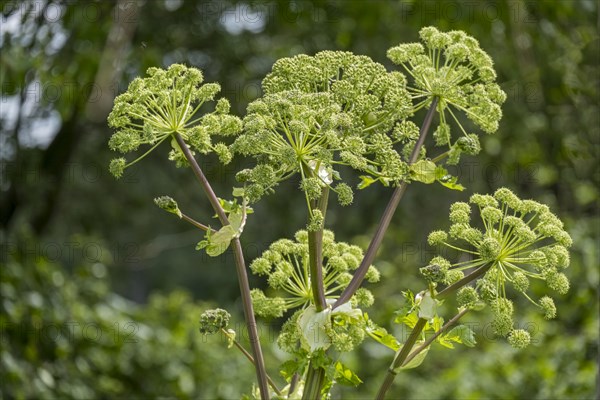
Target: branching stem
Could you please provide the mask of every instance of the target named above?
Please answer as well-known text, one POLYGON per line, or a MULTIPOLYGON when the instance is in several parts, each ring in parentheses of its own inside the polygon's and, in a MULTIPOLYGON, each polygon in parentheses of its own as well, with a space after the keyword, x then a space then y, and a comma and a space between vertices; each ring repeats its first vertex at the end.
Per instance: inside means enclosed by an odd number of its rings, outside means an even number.
MULTIPOLYGON (((351 281, 333 306, 335 308, 347 302, 362 284, 369 267, 373 262, 385 234, 399 203, 407 189, 408 183, 404 180, 394 191, 388 203, 371 242, 359 267, 356 271, 351 281)), ((420 134, 417 142, 410 157, 409 164, 412 164, 417 161, 420 151, 428 132, 436 110, 438 99, 434 97, 420 130, 420 134)))
MULTIPOLYGON (((252 304, 248 279, 244 258, 239 238, 235 237, 232 241, 232 245, 240 289, 245 317, 250 342, 254 356, 254 364, 257 376, 258 384, 262 400, 269 400, 269 394, 266 369, 258 335, 257 327, 252 304)), ((173 135, 195 174, 219 219, 224 226, 229 224, 226 214, 212 188, 185 142, 179 133, 175 132, 173 135)))

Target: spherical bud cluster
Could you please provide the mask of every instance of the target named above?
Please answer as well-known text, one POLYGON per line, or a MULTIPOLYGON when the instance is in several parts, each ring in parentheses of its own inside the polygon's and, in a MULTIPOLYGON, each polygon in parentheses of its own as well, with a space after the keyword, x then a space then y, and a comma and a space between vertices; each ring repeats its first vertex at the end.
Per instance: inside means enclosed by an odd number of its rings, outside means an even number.
MULTIPOLYGON (((357 56, 347 52, 324 51, 312 56, 302 55, 278 60, 263 81, 264 95, 250 104, 243 122, 245 132, 237 138, 232 147, 233 152, 256 158, 258 164, 268 164, 277 172, 274 180, 262 184, 251 177, 247 183, 261 185, 263 190, 258 197, 265 194, 279 182, 303 171, 313 163, 337 177, 333 165, 344 164, 386 182, 399 182, 407 177, 408 167, 394 147, 396 141, 387 136, 398 120, 403 120, 412 114, 412 103, 406 87, 406 80, 400 72, 386 72, 385 67, 364 56, 357 56)), ((342 206, 352 203, 351 187, 338 185, 335 190, 342 206)), ((325 179, 327 186, 332 183, 325 179)))
MULTIPOLYGON (((262 291, 258 289, 251 291, 256 315, 272 317, 281 317, 287 310, 310 305, 313 300, 312 289, 310 279, 310 267, 308 243, 308 231, 300 230, 294 236, 295 240, 285 239, 280 239, 274 242, 257 258, 250 263, 250 269, 255 275, 266 276, 269 287, 279 296, 269 297, 262 291)), ((353 276, 348 272, 357 269, 363 257, 363 251, 357 246, 341 242, 336 242, 333 232, 324 229, 323 234, 323 273, 324 289, 327 299, 335 299, 338 292, 344 289, 349 283, 353 276)), ((381 273, 372 265, 365 276, 370 283, 378 282, 381 273)), ((361 306, 367 306, 372 295, 368 290, 363 288, 357 298, 361 306)))
POLYGON ((449 121, 451 120, 459 127, 458 131, 464 133, 464 129, 456 116, 457 112, 464 112, 469 119, 486 133, 493 133, 497 131, 502 114, 500 107, 506 99, 506 95, 495 81, 496 77, 491 58, 481 49, 477 41, 461 31, 441 32, 433 27, 425 27, 419 32, 422 43, 413 43, 403 44, 389 49, 387 55, 395 64, 403 66, 413 79, 414 87, 408 87, 415 97, 423 99, 415 108, 427 107, 435 97, 439 100, 437 108, 440 115, 440 124, 434 133, 437 146, 449 146, 448 164, 457 164, 461 154, 477 154, 481 149, 476 134, 465 134, 452 144, 449 121))
POLYGON ((508 337, 508 341, 511 346, 517 349, 522 349, 526 347, 530 344, 531 339, 530 334, 525 330, 521 329, 517 329, 512 331, 508 337))
MULTIPOLYGON (((142 145, 150 145, 152 150, 175 133, 179 133, 189 146, 200 153, 205 154, 214 150, 224 164, 231 161, 231 154, 225 144, 219 143, 213 146, 211 142, 211 136, 216 135, 226 136, 239 134, 242 127, 241 119, 228 115, 229 103, 225 98, 218 101, 214 112, 204 114, 201 118, 196 115, 201 105, 208 101, 212 101, 221 88, 218 84, 202 84, 203 76, 200 70, 179 64, 173 64, 166 70, 155 68, 148 69, 146 78, 136 78, 130 84, 126 92, 120 95, 115 99, 113 108, 108 117, 108 125, 115 130, 109 141, 109 146, 112 150, 124 153, 135 151, 142 145)), ((128 164, 123 157, 112 161, 109 168, 114 177, 120 177, 125 168, 144 157, 147 153, 128 164)), ((174 145, 169 158, 179 166, 187 165, 178 145, 174 145)))
MULTIPOLYGON (((470 207, 465 203, 459 202, 451 206, 450 213, 451 226, 447 233, 443 231, 433 231, 428 238, 429 245, 446 246, 467 256, 461 262, 440 268, 440 264, 431 262, 429 266, 420 270, 429 282, 440 282, 448 285, 462 278, 462 270, 475 269, 483 272, 483 277, 478 280, 475 288, 463 288, 459 293, 459 304, 464 305, 469 303, 468 297, 474 289, 481 299, 492 306, 494 317, 493 327, 497 334, 505 337, 513 332, 512 314, 513 310, 512 302, 507 299, 507 286, 512 286, 514 293, 521 293, 529 300, 540 308, 548 320, 556 316, 556 308, 551 297, 544 296, 536 303, 528 293, 531 279, 545 281, 548 288, 560 294, 565 294, 569 289, 569 281, 563 270, 568 267, 570 260, 568 248, 572 241, 560 220, 544 205, 532 200, 522 200, 506 187, 496 190, 493 196, 476 194, 472 195, 469 202, 479 210, 480 225, 486 230, 482 232, 471 226, 470 207), (459 241, 466 242, 469 246, 463 248, 459 241)), ((521 344, 525 335, 520 332, 515 334, 521 344)))
POLYGON ((556 307, 554 302, 553 299, 548 296, 544 296, 539 300, 539 304, 542 309, 544 313, 544 318, 547 319, 552 319, 556 317, 556 307))
POLYGON ((154 203, 160 208, 168 212, 172 213, 176 215, 180 218, 182 217, 182 214, 178 207, 178 205, 176 201, 170 197, 168 196, 162 196, 154 199, 154 203))
POLYGON ((457 294, 457 300, 459 307, 471 307, 475 305, 479 300, 479 296, 475 288, 469 286, 465 286, 460 289, 457 294))
POLYGON ((205 334, 213 334, 218 332, 222 329, 227 328, 231 315, 225 310, 217 308, 218 309, 208 310, 202 313, 200 317, 200 333, 205 334))

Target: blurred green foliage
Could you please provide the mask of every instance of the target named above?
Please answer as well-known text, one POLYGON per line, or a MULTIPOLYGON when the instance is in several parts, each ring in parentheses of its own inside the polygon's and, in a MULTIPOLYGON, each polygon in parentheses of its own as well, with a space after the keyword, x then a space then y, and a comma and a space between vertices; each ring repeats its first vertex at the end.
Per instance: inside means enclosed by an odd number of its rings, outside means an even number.
MULTIPOLYGON (((460 194, 440 187, 413 184, 402 203, 376 263, 382 271, 382 283, 370 286, 377 300, 370 317, 400 335, 392 315, 402 304, 402 289, 422 290, 418 269, 433 255, 425 236, 446 218, 449 203, 504 186, 548 204, 564 221, 574 240, 570 277, 573 289, 556 300, 559 318, 542 324, 537 315, 525 316, 517 323, 539 328, 533 336, 534 345, 519 354, 485 332, 487 319, 469 315, 479 343, 476 348, 444 351, 434 347, 421 367, 399 375, 389 397, 418 398, 597 398, 598 306, 600 219, 598 215, 600 131, 599 103, 600 63, 598 4, 593 1, 401 1, 379 2, 353 1, 202 1, 115 2, 3 1, 0 73, 2 91, 0 213, 1 234, 3 396, 61 397, 81 391, 82 397, 151 396, 159 395, 232 398, 249 391, 253 374, 246 361, 216 340, 204 343, 195 331, 201 307, 178 290, 186 287, 195 299, 214 301, 241 319, 231 253, 213 260, 192 249, 202 236, 155 207, 151 199, 169 193, 185 212, 206 223, 213 216, 190 171, 174 169, 159 150, 116 183, 107 172, 109 131, 104 120, 114 96, 148 67, 181 62, 204 69, 207 81, 219 81, 238 115, 260 94, 260 81, 277 58, 328 49, 354 51, 394 68, 385 58, 385 51, 400 42, 415 41, 420 27, 435 24, 442 30, 461 29, 476 37, 495 61, 498 79, 508 96, 498 134, 482 138, 483 152, 476 158, 465 157, 453 172, 468 189, 460 194), (21 322, 27 327, 69 323, 97 323, 105 334, 101 341, 78 339, 45 341, 19 331, 21 322), (113 339, 114 327, 133 321, 139 325, 135 344, 113 339), (36 236, 22 241, 16 234, 25 226, 32 226, 36 236), (151 296, 155 289, 173 293, 165 296, 151 296)), ((306 220, 296 182, 290 182, 255 207, 242 239, 248 261, 259 254, 273 239, 292 235, 306 220)), ((366 246, 391 189, 371 186, 357 194, 352 209, 335 206, 328 213, 328 228, 335 229, 337 238, 366 246)), ((371 397, 393 355, 369 342, 347 360, 365 383, 356 391, 335 392, 344 398, 371 397)), ((220 195, 225 196, 245 159, 223 168, 212 156, 199 160, 220 195)), ((280 354, 273 345, 267 347, 268 357, 277 358, 280 354)))

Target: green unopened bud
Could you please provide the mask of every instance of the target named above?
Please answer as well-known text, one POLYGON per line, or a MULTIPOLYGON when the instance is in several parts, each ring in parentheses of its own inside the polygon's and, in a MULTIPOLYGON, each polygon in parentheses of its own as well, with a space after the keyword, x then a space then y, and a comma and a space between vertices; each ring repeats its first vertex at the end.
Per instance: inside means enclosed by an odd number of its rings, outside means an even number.
POLYGON ((375 283, 379 281, 380 279, 380 274, 378 270, 377 270, 375 266, 371 265, 368 269, 366 274, 365 277, 366 280, 371 283, 375 283))
POLYGON ((370 307, 374 302, 374 297, 372 293, 368 289, 364 288, 359 288, 351 299, 351 303, 353 307, 370 307))
POLYGON ((514 273, 513 278, 513 282, 512 282, 515 289, 520 292, 525 293, 527 290, 529 286, 529 280, 526 275, 522 272, 518 271, 518 272, 514 273))
POLYGON ((568 278, 563 273, 559 273, 554 270, 549 270, 546 275, 546 281, 549 288, 556 291, 560 294, 566 294, 568 291, 570 286, 568 278))
POLYGON ((457 296, 457 302, 460 307, 471 307, 475 305, 479 301, 479 297, 475 288, 469 286, 465 286, 458 291, 457 296))
POLYGON ((317 200, 321 196, 322 190, 322 182, 317 178, 313 177, 311 178, 307 178, 302 180, 300 184, 300 188, 306 193, 307 197, 311 200, 317 200))
POLYGON ((180 218, 182 218, 182 214, 178 207, 178 205, 176 201, 170 197, 168 196, 160 196, 162 197, 155 198, 154 201, 157 206, 166 211, 172 213, 176 215, 180 218))
POLYGON ((446 276, 447 270, 436 264, 432 264, 425 267, 420 268, 421 274, 430 282, 436 283, 444 280, 446 276))
POLYGON ((212 310, 208 310, 202 313, 200 317, 200 333, 205 334, 213 334, 218 332, 222 329, 224 329, 228 326, 231 315, 225 310, 218 308, 212 310))
POLYGON ((253 273, 257 275, 263 275, 267 274, 271 271, 271 267, 272 265, 270 261, 265 258, 261 257, 256 259, 250 264, 250 268, 253 273))
POLYGON ((556 307, 554 303, 553 299, 548 296, 543 296, 539 301, 540 306, 544 312, 544 318, 547 319, 552 319, 556 317, 556 307))
POLYGON ((488 261, 495 261, 499 255, 501 250, 501 246, 499 242, 494 238, 490 237, 486 237, 479 246, 478 251, 480 254, 482 259, 488 261))
POLYGON ((517 349, 522 349, 526 347, 530 344, 531 339, 530 334, 526 330, 520 329, 516 329, 511 332, 508 338, 508 341, 511 346, 517 349))
POLYGON ((118 179, 118 178, 122 177, 124 170, 126 166, 126 160, 123 158, 119 158, 111 160, 109 167, 110 172, 114 177, 118 179))
POLYGON ((494 315, 494 318, 492 322, 492 327, 495 334, 499 336, 506 337, 513 329, 513 321, 510 315, 504 313, 502 314, 498 314, 494 315))
POLYGON ((428 244, 432 246, 438 245, 443 243, 447 240, 448 236, 446 232, 442 231, 434 231, 429 234, 428 239, 428 244))
POLYGON ((340 205, 345 206, 352 204, 353 200, 353 192, 350 186, 344 183, 341 183, 336 186, 335 190, 337 194, 340 205))
POLYGON ((317 231, 323 228, 324 219, 323 215, 321 211, 317 209, 313 209, 312 211, 312 215, 308 224, 307 225, 307 230, 310 231, 317 231))

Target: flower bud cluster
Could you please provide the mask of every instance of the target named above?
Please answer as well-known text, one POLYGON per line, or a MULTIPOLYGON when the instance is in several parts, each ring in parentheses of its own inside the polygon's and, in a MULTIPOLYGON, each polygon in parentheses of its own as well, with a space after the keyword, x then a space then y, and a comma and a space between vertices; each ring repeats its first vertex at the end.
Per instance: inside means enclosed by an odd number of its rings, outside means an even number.
MULTIPOLYGON (((282 296, 268 296, 260 289, 253 289, 251 294, 256 314, 265 317, 281 317, 287 310, 299 307, 305 307, 311 304, 313 300, 310 278, 308 239, 308 231, 300 230, 295 235, 295 240, 281 239, 274 242, 257 258, 250 265, 250 269, 254 274, 267 277, 268 285, 276 294, 282 294, 282 296)), ((351 272, 358 268, 363 257, 363 251, 357 246, 335 241, 333 232, 327 230, 323 231, 323 281, 326 299, 335 299, 338 295, 349 283, 352 277, 351 272)), ((369 307, 373 302, 373 296, 368 289, 360 288, 351 299, 352 306, 369 307)), ((373 283, 378 282, 380 278, 379 271, 372 265, 366 275, 367 281, 373 283)))
POLYGON ((453 264, 439 256, 433 258, 428 266, 420 269, 427 280, 433 283, 450 284, 449 274, 454 271, 461 273, 474 268, 485 270, 484 276, 477 281, 476 287, 462 287, 456 296, 460 306, 465 307, 473 306, 481 299, 490 305, 494 318, 494 331, 500 336, 508 337, 509 343, 518 348, 526 347, 530 340, 527 331, 515 330, 513 326, 513 304, 507 297, 507 286, 522 294, 542 311, 546 320, 556 317, 556 308, 552 298, 546 295, 535 301, 528 293, 531 278, 544 281, 549 289, 563 295, 569 290, 569 281, 563 271, 569 266, 570 259, 568 249, 572 243, 571 237, 564 229, 563 223, 544 205, 532 200, 520 200, 510 189, 502 188, 496 191, 493 196, 476 194, 471 197, 469 203, 454 203, 450 209, 450 220, 452 224, 447 232, 439 230, 431 233, 427 239, 431 246, 445 246, 465 254, 469 260, 453 264), (483 231, 471 225, 471 204, 478 209, 479 218, 483 231))
MULTIPOLYGON (((412 105, 404 75, 398 72, 387 72, 384 66, 365 56, 357 56, 348 52, 324 51, 312 56, 302 55, 278 60, 263 81, 264 96, 249 105, 244 120, 244 133, 237 138, 233 145, 234 152, 257 159, 256 169, 270 168, 273 172, 267 179, 249 171, 242 177, 252 195, 251 201, 256 201, 279 183, 297 173, 302 173, 302 180, 317 179, 324 185, 331 185, 330 181, 322 175, 321 170, 339 180, 339 174, 334 169, 335 165, 345 165, 386 182, 397 182, 407 177, 408 168, 401 155, 394 148, 394 144, 406 140, 386 135, 396 122, 411 115, 412 105)), ((345 205, 352 203, 352 191, 348 185, 331 188, 337 194, 340 204, 345 205)), ((319 193, 317 184, 302 182, 301 187, 311 199, 319 193)))
MULTIPOLYGON (((118 158, 112 161, 109 168, 112 174, 119 179, 125 168, 142 158, 166 139, 171 138, 174 133, 179 133, 190 148, 203 154, 215 152, 223 163, 230 163, 232 155, 228 147, 223 143, 212 144, 211 136, 219 135, 223 136, 234 135, 240 132, 242 125, 240 118, 229 115, 229 102, 222 98, 217 101, 215 111, 193 119, 201 106, 208 101, 213 101, 221 86, 215 83, 202 84, 204 76, 200 70, 179 64, 173 64, 166 70, 151 67, 147 71, 148 77, 133 79, 126 92, 120 95, 115 99, 113 108, 108 118, 108 125, 116 130, 109 141, 109 148, 124 154, 135 151, 142 145, 151 145, 151 149, 138 159, 128 164, 125 158, 118 158)), ((181 166, 186 164, 182 152, 174 141, 169 158, 181 166)))
POLYGON ((401 67, 413 78, 414 86, 408 88, 414 99, 418 100, 415 110, 429 106, 434 98, 438 99, 437 111, 440 115, 440 123, 434 133, 437 146, 448 146, 448 164, 457 164, 461 154, 474 155, 480 152, 480 144, 477 135, 466 132, 458 118, 460 113, 464 113, 469 120, 486 133, 493 133, 497 131, 502 114, 500 107, 506 99, 506 95, 495 81, 496 77, 492 60, 486 52, 481 49, 477 40, 460 31, 441 32, 434 27, 424 27, 419 33, 422 43, 409 43, 390 48, 387 53, 388 58, 401 67), (461 135, 456 141, 452 140, 450 122, 458 126, 461 135))
POLYGON ((202 313, 200 319, 200 333, 205 334, 213 334, 218 332, 222 329, 227 328, 231 315, 225 310, 218 308, 216 309, 208 310, 202 313))

